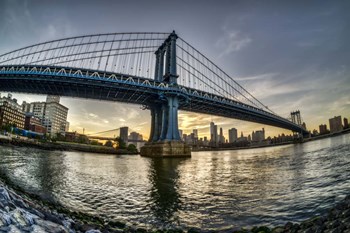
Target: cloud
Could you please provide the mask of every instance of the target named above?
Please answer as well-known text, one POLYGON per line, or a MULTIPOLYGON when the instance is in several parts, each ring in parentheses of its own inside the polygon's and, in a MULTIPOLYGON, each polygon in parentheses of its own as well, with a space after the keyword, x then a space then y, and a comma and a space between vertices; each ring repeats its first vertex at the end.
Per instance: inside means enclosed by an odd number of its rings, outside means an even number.
POLYGON ((223 57, 232 53, 235 52, 239 51, 245 47, 250 43, 251 43, 252 39, 247 36, 243 35, 240 31, 235 30, 229 31, 225 29, 226 30, 222 38, 221 38, 216 42, 216 46, 223 51, 219 54, 219 58, 223 57))
POLYGON ((93 113, 89 113, 88 115, 92 118, 98 118, 98 115, 93 113))

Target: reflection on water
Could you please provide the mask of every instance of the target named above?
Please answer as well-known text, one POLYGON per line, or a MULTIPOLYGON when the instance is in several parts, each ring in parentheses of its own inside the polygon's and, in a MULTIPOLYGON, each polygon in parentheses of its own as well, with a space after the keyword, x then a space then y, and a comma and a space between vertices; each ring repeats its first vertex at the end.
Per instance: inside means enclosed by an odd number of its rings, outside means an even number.
POLYGON ((289 221, 301 221, 316 213, 321 213, 346 195, 350 190, 350 134, 303 144, 235 151, 205 152, 194 152, 191 159, 153 159, 136 156, 119 156, 74 152, 52 152, 26 148, 0 147, 0 176, 5 176, 28 191, 37 193, 45 198, 58 201, 69 208, 100 216, 104 218, 113 219, 140 226, 177 227, 198 227, 206 229, 218 229, 259 224, 279 225, 289 221))

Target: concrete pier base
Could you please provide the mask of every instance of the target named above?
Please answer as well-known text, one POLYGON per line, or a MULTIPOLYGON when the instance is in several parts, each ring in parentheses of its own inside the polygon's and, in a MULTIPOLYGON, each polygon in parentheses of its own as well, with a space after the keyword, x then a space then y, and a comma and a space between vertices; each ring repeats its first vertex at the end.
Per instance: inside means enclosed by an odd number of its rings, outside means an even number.
POLYGON ((141 156, 150 157, 165 157, 163 158, 172 157, 191 157, 191 148, 183 142, 179 141, 166 141, 162 142, 151 142, 147 143, 141 148, 140 153, 141 156))

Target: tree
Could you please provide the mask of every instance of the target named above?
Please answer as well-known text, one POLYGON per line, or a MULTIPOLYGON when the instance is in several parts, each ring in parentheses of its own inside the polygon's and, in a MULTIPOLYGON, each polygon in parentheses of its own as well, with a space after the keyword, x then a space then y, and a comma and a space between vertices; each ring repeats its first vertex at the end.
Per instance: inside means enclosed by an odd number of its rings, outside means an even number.
POLYGON ((106 143, 104 145, 108 147, 113 147, 113 142, 110 140, 106 141, 106 143))
POLYGON ((115 140, 117 143, 117 147, 120 149, 126 149, 126 142, 125 144, 124 140, 119 137, 118 136, 115 140))
POLYGON ((65 137, 62 133, 58 132, 56 135, 56 140, 59 141, 65 141, 65 137))
POLYGON ((133 144, 129 144, 127 148, 128 151, 133 153, 137 153, 138 152, 137 147, 133 144))

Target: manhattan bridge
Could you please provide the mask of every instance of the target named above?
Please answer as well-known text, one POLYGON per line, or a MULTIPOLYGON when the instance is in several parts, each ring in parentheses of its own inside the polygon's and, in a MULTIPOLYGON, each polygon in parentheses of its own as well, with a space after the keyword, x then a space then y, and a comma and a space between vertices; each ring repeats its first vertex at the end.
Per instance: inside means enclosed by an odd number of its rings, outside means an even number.
POLYGON ((180 141, 178 126, 178 110, 214 115, 269 125, 291 130, 301 134, 309 133, 302 126, 280 116, 272 111, 215 64, 174 32, 170 33, 136 33, 114 33, 80 36, 61 39, 40 43, 22 48, 0 55, 0 91, 55 95, 129 103, 143 106, 151 112, 151 123, 150 142, 169 141, 180 141))

